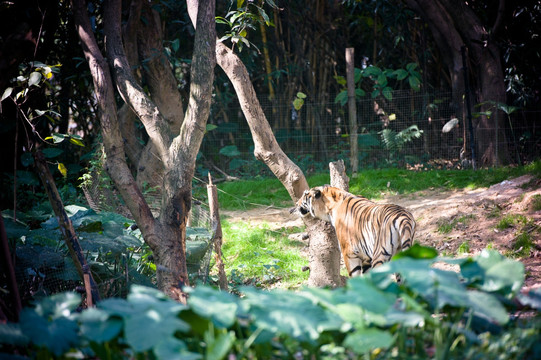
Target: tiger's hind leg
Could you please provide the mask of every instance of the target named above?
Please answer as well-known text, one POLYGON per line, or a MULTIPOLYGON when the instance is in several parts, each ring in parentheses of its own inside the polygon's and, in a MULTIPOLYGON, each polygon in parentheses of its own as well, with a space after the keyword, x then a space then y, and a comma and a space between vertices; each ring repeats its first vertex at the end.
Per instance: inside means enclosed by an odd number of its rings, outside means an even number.
POLYGON ((345 255, 344 260, 349 277, 360 276, 365 272, 365 267, 363 267, 362 261, 359 257, 355 256, 351 257, 349 255, 345 255))

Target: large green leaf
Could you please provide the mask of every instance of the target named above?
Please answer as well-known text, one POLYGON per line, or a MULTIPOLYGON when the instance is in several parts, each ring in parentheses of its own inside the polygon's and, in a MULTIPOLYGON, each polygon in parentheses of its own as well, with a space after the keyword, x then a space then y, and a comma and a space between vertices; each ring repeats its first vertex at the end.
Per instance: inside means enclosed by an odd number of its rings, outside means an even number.
POLYGON ((95 308, 89 308, 81 314, 81 315, 78 319, 80 323, 80 328, 81 334, 87 339, 99 343, 107 342, 119 335, 123 327, 123 323, 120 318, 111 316, 109 313, 103 310, 95 308))
POLYGON ((54 355, 59 356, 79 343, 78 332, 78 327, 76 322, 66 317, 59 317, 49 321, 33 309, 24 309, 20 315, 20 323, 22 332, 31 339, 32 343, 37 345, 47 347, 54 355))
POLYGON ((540 309, 541 311, 541 287, 534 288, 536 289, 531 290, 526 294, 519 294, 518 297, 521 303, 539 311, 540 309))
POLYGON ((233 157, 240 156, 241 154, 237 147, 234 145, 227 145, 229 146, 224 146, 224 147, 220 149, 219 153, 222 155, 228 156, 229 157, 233 157))
POLYGON ((389 332, 377 329, 359 329, 345 337, 343 344, 357 354, 362 355, 372 350, 379 348, 385 349, 389 347, 393 344, 393 337, 389 332))
POLYGON ((186 308, 185 306, 166 298, 164 294, 154 289, 138 286, 132 286, 128 298, 128 302, 140 310, 124 317, 125 327, 124 331, 126 340, 128 344, 134 351, 139 352, 149 350, 158 345, 162 340, 173 336, 177 331, 186 332, 190 330, 190 326, 178 317, 179 313, 186 308), (140 330, 145 328, 145 332, 140 330))
POLYGON ((437 257, 438 253, 436 249, 430 247, 422 246, 418 244, 414 244, 414 245, 407 249, 396 254, 392 259, 398 259, 408 257, 415 259, 433 259, 437 257))
POLYGON ((209 328, 209 330, 205 335, 205 340, 207 344, 207 348, 206 357, 209 360, 219 360, 224 359, 227 354, 231 348, 235 340, 235 332, 231 331, 223 333, 224 332, 219 333, 217 337, 213 334, 213 330, 209 328))
POLYGON ((506 258, 497 252, 492 250, 484 250, 471 261, 464 262, 461 266, 461 274, 467 280, 469 285, 488 292, 498 292, 510 298, 519 292, 523 284, 524 278, 524 265, 520 262, 506 258))
POLYGON ((256 326, 274 333, 284 334, 301 341, 306 341, 314 343, 318 338, 320 333, 327 330, 337 330, 342 326, 343 322, 338 319, 334 314, 322 307, 316 305, 313 301, 311 296, 307 296, 300 292, 298 293, 277 290, 270 292, 259 291, 253 288, 243 288, 242 291, 246 294, 245 301, 250 307, 249 312, 253 317, 256 326))
POLYGON ((194 353, 188 351, 186 345, 183 341, 171 336, 165 339, 158 344, 154 347, 153 351, 157 359, 162 360, 198 360, 204 357, 200 354, 194 353))
POLYGON ((239 306, 239 300, 229 293, 216 290, 207 286, 199 286, 194 289, 187 289, 190 294, 188 300, 188 304, 195 313, 202 317, 211 319, 215 326, 222 328, 229 328, 235 323, 239 306))
POLYGON ((466 292, 469 304, 474 313, 475 314, 484 318, 490 321, 494 321, 502 325, 507 323, 509 319, 509 315, 504 307, 501 303, 494 295, 479 291, 474 290, 470 290, 466 292))

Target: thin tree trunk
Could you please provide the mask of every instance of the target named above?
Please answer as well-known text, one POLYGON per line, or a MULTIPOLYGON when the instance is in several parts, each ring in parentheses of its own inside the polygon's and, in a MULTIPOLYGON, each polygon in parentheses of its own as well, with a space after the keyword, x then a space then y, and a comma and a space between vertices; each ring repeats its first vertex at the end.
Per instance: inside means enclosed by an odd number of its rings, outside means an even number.
POLYGON ((354 178, 357 174, 358 170, 358 130, 356 106, 354 75, 355 71, 354 66, 354 48, 346 48, 346 53, 347 83, 348 105, 349 125, 350 155, 350 160, 354 178))
POLYGON ((89 271, 85 273, 84 269, 88 267, 83 251, 79 243, 77 235, 69 218, 66 212, 62 201, 57 189, 53 178, 48 167, 42 152, 38 150, 34 155, 35 164, 37 171, 54 212, 58 221, 58 224, 78 273, 82 281, 85 282, 85 275, 89 282, 91 295, 88 304, 94 304, 100 300, 98 289, 95 281, 89 271))

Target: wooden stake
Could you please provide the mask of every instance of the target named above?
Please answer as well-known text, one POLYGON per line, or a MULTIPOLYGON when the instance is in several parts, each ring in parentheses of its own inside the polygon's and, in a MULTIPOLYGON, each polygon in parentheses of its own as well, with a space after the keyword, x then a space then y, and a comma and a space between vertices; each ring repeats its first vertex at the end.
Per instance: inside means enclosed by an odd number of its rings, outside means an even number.
POLYGON ((209 179, 209 183, 207 187, 208 197, 209 201, 210 215, 212 226, 214 233, 214 240, 215 260, 218 268, 219 286, 220 290, 228 290, 228 284, 223 262, 221 246, 222 246, 222 230, 219 215, 219 206, 216 186, 212 182, 210 171, 208 175, 209 179))

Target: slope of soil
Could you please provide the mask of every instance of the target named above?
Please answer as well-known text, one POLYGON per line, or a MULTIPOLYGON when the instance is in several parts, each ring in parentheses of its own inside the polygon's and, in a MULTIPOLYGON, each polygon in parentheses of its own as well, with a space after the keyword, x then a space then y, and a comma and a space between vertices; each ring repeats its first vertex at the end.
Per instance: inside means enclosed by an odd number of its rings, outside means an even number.
MULTIPOLYGON (((488 247, 496 249, 507 256, 513 257, 524 263, 526 272, 525 289, 541 286, 541 213, 539 209, 541 201, 541 181, 526 175, 521 177, 504 181, 491 187, 472 190, 443 191, 435 189, 404 195, 386 194, 380 203, 394 203, 403 206, 412 212, 417 222, 416 241, 421 244, 434 247, 442 254, 449 256, 471 256, 488 247), (526 233, 532 244, 531 250, 522 255, 524 248, 515 245, 519 235, 526 233), (505 228, 498 229, 497 225, 502 223, 502 219, 519 219, 505 228)), ((289 214, 289 209, 260 208, 246 211, 232 211, 222 212, 232 221, 249 222, 253 224, 267 223, 273 229, 303 225, 301 220, 294 215, 289 214)))

